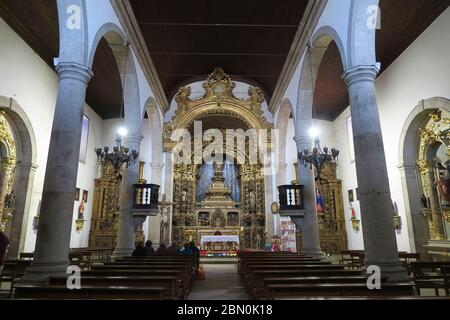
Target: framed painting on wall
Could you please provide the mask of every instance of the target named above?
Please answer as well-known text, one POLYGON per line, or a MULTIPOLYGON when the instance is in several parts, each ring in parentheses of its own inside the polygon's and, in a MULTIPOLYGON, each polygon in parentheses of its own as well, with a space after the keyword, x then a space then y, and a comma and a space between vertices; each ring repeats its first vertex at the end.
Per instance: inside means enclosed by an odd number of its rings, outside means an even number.
POLYGON ((80 199, 80 188, 76 188, 75 195, 75 201, 79 201, 80 199))
POLYGON ((354 162, 355 160, 354 140, 353 136, 352 117, 348 117, 346 121, 347 121, 347 129, 349 146, 350 158, 350 162, 354 162))
POLYGON ((79 161, 83 163, 84 165, 86 162, 87 151, 88 145, 88 141, 89 131, 90 119, 85 115, 83 115, 82 130, 81 140, 79 161))

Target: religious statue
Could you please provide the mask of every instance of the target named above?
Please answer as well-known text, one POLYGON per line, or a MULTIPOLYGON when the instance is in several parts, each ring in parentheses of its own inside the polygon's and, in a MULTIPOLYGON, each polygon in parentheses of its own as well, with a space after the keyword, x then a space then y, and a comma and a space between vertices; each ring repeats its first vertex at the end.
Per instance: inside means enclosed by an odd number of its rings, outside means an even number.
POLYGON ((165 233, 169 220, 170 209, 171 207, 174 203, 170 202, 167 201, 167 198, 165 194, 162 196, 162 200, 159 204, 160 208, 160 218, 161 216, 160 225, 160 243, 166 242, 165 241, 165 233))
POLYGON ((85 203, 84 200, 82 200, 79 206, 78 211, 78 220, 84 220, 85 207, 85 203))
POLYGON ((11 192, 11 193, 5 196, 5 202, 4 200, 5 206, 4 204, 5 208, 6 208, 10 209, 14 207, 15 198, 14 191, 11 192))
POLYGON ((429 199, 424 193, 421 198, 422 206, 422 207, 426 209, 430 208, 429 201, 429 199))
POLYGON ((438 190, 441 197, 443 206, 450 206, 450 160, 446 162, 445 167, 443 166, 439 163, 438 166, 438 176, 436 184, 438 190))
POLYGON ((316 190, 316 200, 317 212, 318 214, 322 214, 325 213, 325 203, 320 191, 321 190, 316 190))
POLYGON ((249 195, 250 203, 250 210, 252 211, 256 209, 256 196, 254 192, 255 191, 251 191, 249 195))

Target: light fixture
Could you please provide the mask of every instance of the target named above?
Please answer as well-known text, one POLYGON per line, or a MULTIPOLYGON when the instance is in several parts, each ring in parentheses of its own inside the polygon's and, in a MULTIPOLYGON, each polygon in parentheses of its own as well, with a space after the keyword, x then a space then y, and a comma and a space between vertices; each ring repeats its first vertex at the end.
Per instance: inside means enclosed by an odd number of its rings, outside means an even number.
POLYGON ((116 144, 113 148, 111 153, 110 150, 107 146, 103 148, 97 148, 95 151, 97 155, 98 161, 100 163, 104 166, 111 164, 114 170, 115 176, 118 177, 121 168, 125 163, 127 168, 135 164, 139 154, 136 150, 132 150, 131 153, 129 148, 122 146, 121 142, 121 138, 119 135, 116 139, 116 144))
POLYGON ((122 126, 123 127, 119 127, 117 131, 118 135, 123 138, 123 137, 127 136, 128 132, 127 128, 122 126))
POLYGON ((312 126, 309 130, 309 132, 308 132, 311 138, 316 139, 318 138, 320 134, 320 130, 315 126, 312 126))
POLYGON ((314 142, 315 146, 312 151, 306 149, 302 152, 298 152, 298 157, 301 164, 305 166, 305 167, 310 166, 311 169, 315 168, 317 173, 316 180, 321 180, 321 173, 327 163, 337 164, 340 151, 334 148, 330 149, 326 147, 322 149, 320 145, 320 139, 316 137, 314 142))

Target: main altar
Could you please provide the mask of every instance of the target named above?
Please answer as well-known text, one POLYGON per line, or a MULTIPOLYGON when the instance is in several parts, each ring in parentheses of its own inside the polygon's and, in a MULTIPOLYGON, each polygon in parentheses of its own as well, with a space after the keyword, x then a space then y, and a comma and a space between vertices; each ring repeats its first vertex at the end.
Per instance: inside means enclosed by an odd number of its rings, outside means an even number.
MULTIPOLYGON (((223 159, 211 161, 197 161, 193 155, 191 162, 173 163, 173 210, 171 218, 171 241, 182 244, 187 241, 194 241, 200 245, 204 255, 232 255, 240 248, 263 248, 266 238, 265 183, 261 162, 254 163, 249 160, 250 143, 245 140, 246 153, 238 152, 236 144, 230 147, 224 140, 221 151, 215 151, 223 154, 223 159), (201 241, 206 238, 213 241, 201 241)), ((191 88, 187 87, 180 88, 175 98, 178 104, 178 109, 171 122, 164 124, 164 152, 179 152, 174 150, 176 143, 172 139, 172 134, 180 129, 187 129, 194 138, 195 124, 201 121, 203 134, 211 130, 219 131, 226 137, 228 128, 247 130, 259 130, 272 128, 261 111, 261 103, 265 100, 260 88, 250 87, 247 100, 236 98, 233 93, 235 86, 230 77, 222 69, 217 68, 204 83, 205 95, 199 99, 191 99, 191 88)), ((211 146, 204 141, 202 152, 211 146)), ((214 141, 216 148, 218 142, 214 141)))

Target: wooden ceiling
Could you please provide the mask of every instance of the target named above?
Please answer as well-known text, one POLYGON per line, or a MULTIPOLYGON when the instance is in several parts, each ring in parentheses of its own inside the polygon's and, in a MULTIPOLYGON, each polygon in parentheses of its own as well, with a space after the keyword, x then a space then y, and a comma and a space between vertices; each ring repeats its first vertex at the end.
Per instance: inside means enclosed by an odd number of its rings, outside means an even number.
MULTIPOLYGON (((220 66, 236 80, 244 80, 260 85, 269 100, 272 95, 308 0, 230 0, 219 3, 209 0, 162 1, 158 0, 130 0, 162 84, 169 100, 180 85, 191 79, 204 79, 215 67, 220 66)), ((377 32, 377 56, 384 70, 450 5, 450 0, 381 0, 382 29, 377 32)), ((53 70, 53 58, 58 56, 59 44, 56 0, 0 0, 0 15, 36 52, 53 70)), ((101 41, 95 57, 93 68, 95 74, 88 87, 86 101, 103 119, 120 117, 122 108, 122 87, 116 62, 106 41, 101 41)), ((347 91, 340 77, 343 71, 337 48, 333 43, 325 54, 319 72, 314 100, 317 118, 333 120, 349 105, 347 91)))
MULTIPOLYGON (((377 51, 377 59, 382 65, 381 73, 388 68, 431 24, 450 4, 450 0, 380 0, 381 18, 381 29, 377 31, 376 41, 377 51)), ((317 118, 328 120, 333 120, 343 112, 349 105, 349 100, 346 87, 341 77, 343 70, 337 46, 333 42, 326 52, 319 70, 314 99, 315 114, 317 118)))
POLYGON ((230 0, 220 2, 207 0, 162 1, 157 0, 130 0, 135 15, 169 102, 179 86, 190 78, 203 80, 217 67, 222 67, 234 80, 249 79, 259 84, 269 99, 272 95, 285 62, 308 1, 304 0, 230 0))
MULTIPOLYGON (((0 17, 4 19, 17 34, 21 36, 48 65, 54 70, 53 59, 59 55, 59 29, 56 0, 0 0, 0 17)), ((122 87, 119 72, 113 54, 106 41, 101 41, 96 53, 94 60, 93 68, 94 76, 91 80, 88 87, 86 97, 86 101, 103 119, 116 118, 120 116, 122 108, 122 87)))

